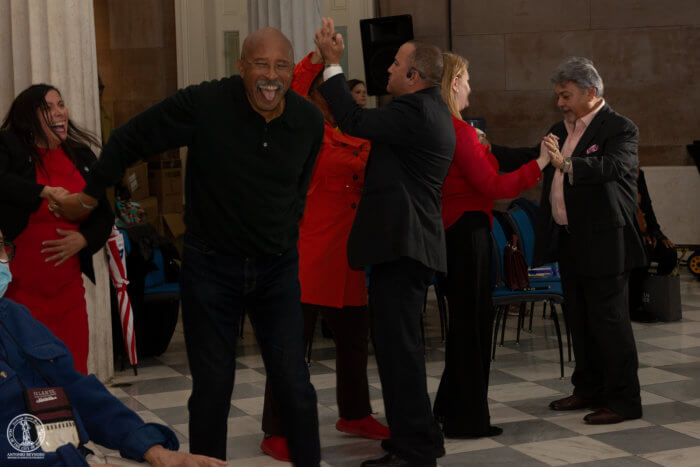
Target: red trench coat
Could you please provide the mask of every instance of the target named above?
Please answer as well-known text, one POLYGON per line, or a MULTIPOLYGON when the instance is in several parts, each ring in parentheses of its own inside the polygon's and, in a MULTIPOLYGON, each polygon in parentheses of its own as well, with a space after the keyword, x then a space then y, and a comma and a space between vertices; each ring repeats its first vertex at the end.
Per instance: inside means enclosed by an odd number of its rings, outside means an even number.
MULTIPOLYGON (((361 306, 367 304, 366 276, 364 270, 356 270, 349 267, 347 256, 347 242, 361 196, 364 179, 364 173, 371 142, 344 134, 326 122, 323 143, 317 159, 307 195, 305 212, 300 222, 299 255, 299 275, 302 293, 302 302, 336 308, 347 306, 361 306)), ((323 68, 323 64, 311 64, 309 55, 295 66, 291 89, 303 96, 307 96, 310 85, 315 77, 323 68)))

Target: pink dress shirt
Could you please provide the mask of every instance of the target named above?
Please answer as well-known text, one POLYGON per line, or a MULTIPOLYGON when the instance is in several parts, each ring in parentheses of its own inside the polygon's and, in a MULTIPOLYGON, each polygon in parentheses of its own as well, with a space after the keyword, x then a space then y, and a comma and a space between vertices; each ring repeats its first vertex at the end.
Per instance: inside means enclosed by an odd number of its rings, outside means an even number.
MULTIPOLYGON (((563 157, 571 157, 574 150, 584 133, 590 123, 599 111, 605 104, 604 98, 594 110, 572 123, 565 120, 565 125, 568 135, 561 149, 561 153, 563 157)), ((568 225, 568 220, 564 195, 564 173, 560 170, 555 170, 550 193, 550 200, 553 218, 556 223, 564 226, 568 225)), ((569 171, 569 180, 573 185, 573 165, 571 165, 569 171)))

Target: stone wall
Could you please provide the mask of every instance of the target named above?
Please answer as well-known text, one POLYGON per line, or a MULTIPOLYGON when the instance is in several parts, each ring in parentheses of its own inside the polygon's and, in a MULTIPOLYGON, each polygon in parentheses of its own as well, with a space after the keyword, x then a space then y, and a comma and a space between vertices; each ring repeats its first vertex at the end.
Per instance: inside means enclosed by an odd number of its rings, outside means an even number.
POLYGON ((170 0, 94 0, 95 24, 98 69, 105 86, 103 97, 103 106, 113 115, 115 128, 121 125, 131 117, 173 93, 177 90, 177 71, 175 33, 175 19, 174 2, 170 0))
POLYGON ((685 150, 685 145, 700 137, 700 112, 697 108, 700 86, 695 78, 700 70, 700 3, 688 0, 670 0, 663 2, 648 0, 489 0, 454 0, 453 5, 454 50, 470 59, 474 93, 469 114, 487 117, 492 140, 512 145, 532 144, 559 116, 554 104, 549 77, 552 69, 566 56, 580 55, 592 58, 604 80, 606 100, 618 111, 634 120, 640 130, 640 159, 642 165, 691 165, 692 161, 685 150))
POLYGON ((413 15, 415 36, 446 48, 449 44, 448 3, 452 9, 452 49, 469 59, 472 89, 471 105, 464 116, 486 117, 490 139, 504 145, 533 145, 560 115, 554 104, 550 73, 564 57, 581 54, 593 60, 604 80, 606 100, 618 111, 634 120, 640 128, 640 157, 642 165, 693 165, 684 145, 700 138, 700 80, 700 2, 689 0, 495 0, 448 0, 426 2, 421 0, 379 0, 379 9, 383 16, 409 13, 413 15))

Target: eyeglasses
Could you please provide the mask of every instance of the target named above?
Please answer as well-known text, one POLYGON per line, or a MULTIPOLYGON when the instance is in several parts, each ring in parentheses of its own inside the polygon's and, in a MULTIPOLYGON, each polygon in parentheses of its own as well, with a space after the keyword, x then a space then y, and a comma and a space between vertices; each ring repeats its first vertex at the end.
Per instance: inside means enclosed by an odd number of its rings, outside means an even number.
POLYGON ((0 240, 0 246, 4 247, 5 252, 7 257, 7 259, 0 258, 0 263, 4 264, 8 263, 13 259, 15 255, 16 247, 14 243, 8 241, 4 241, 0 240))
POLYGON ((281 61, 277 62, 273 65, 271 65, 270 62, 263 60, 245 60, 249 63, 258 71, 262 71, 266 72, 269 71, 271 66, 274 66, 275 72, 282 74, 288 74, 292 72, 293 68, 293 63, 285 61, 281 61))

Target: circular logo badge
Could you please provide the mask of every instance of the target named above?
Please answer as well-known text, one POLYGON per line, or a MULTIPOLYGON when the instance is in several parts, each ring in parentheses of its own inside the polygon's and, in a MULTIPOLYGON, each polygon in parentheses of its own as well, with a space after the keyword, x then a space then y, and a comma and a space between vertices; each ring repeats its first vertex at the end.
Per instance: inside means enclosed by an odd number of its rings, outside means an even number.
POLYGON ((45 437, 45 429, 43 423, 36 417, 30 414, 21 414, 12 419, 7 428, 7 438, 11 446, 16 450, 20 452, 27 453, 37 450, 44 441, 45 437))

